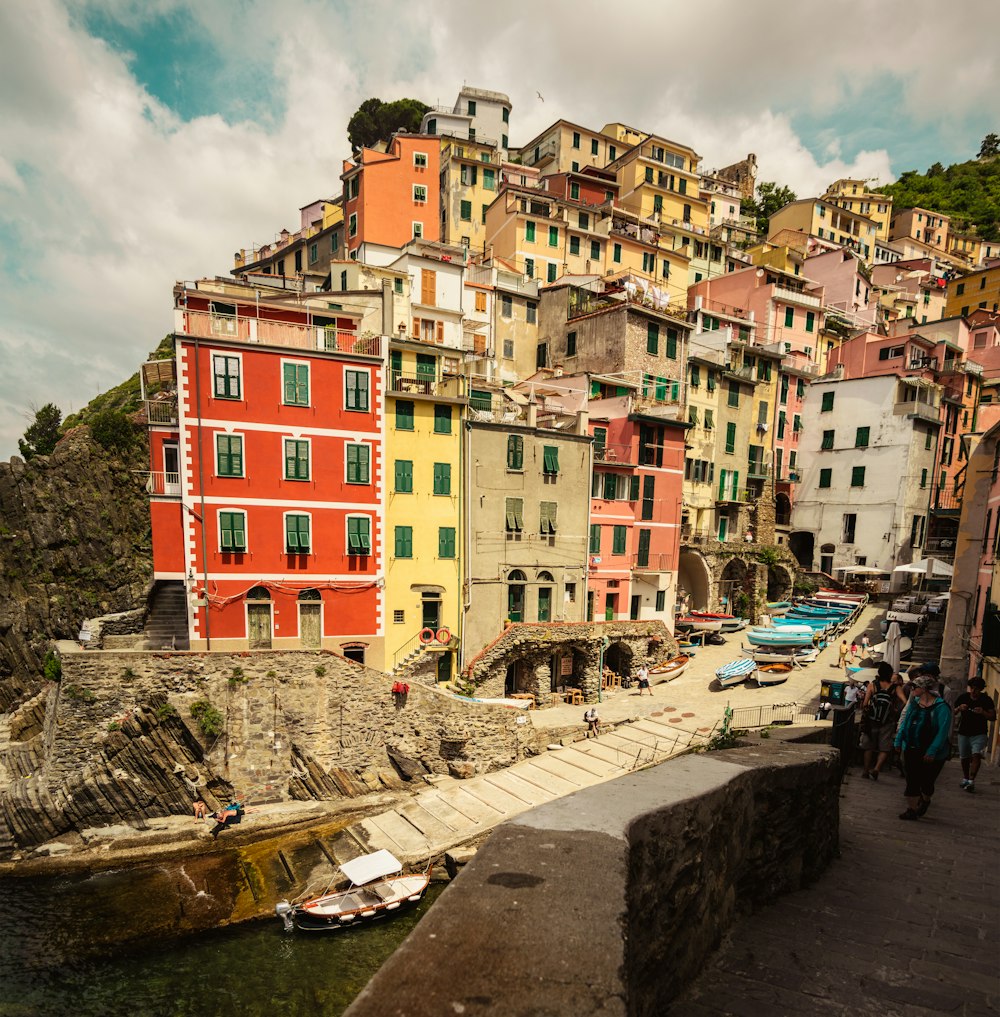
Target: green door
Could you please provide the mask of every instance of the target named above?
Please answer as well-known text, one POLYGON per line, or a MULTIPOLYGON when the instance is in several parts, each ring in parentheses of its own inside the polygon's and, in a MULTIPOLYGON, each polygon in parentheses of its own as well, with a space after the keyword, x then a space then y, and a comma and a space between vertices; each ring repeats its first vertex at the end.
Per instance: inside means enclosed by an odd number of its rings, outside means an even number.
POLYGON ((722 515, 720 517, 719 524, 718 537, 719 541, 725 541, 727 537, 728 523, 728 516, 722 515))
POLYGON ((519 622, 523 620, 524 600, 524 586, 520 584, 510 584, 508 587, 508 608, 507 615, 508 619, 514 622, 519 622))
POLYGON ((538 622, 547 622, 551 620, 551 595, 552 591, 550 587, 540 587, 538 591, 538 622))
POLYGON ((607 621, 613 621, 617 613, 618 598, 618 594, 608 594, 606 598, 605 619, 607 621))

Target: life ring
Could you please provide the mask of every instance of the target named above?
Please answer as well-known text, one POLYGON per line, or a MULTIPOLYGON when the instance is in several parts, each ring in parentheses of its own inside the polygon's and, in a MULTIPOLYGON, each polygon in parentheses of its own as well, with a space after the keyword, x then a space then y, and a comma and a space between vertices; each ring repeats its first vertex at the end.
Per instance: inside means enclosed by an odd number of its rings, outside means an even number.
POLYGON ((451 637, 450 630, 446 627, 442 627, 437 630, 435 636, 438 643, 445 644, 450 643, 451 637))
POLYGON ((433 641, 435 637, 435 633, 433 629, 426 627, 420 631, 418 638, 421 644, 427 645, 433 641))

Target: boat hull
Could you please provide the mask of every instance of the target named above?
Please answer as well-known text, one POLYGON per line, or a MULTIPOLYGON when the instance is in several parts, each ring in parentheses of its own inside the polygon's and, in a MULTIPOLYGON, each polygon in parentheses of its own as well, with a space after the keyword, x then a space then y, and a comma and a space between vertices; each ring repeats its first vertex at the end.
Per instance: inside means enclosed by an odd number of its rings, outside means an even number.
POLYGON ((740 658, 716 670, 716 678, 722 688, 726 688, 743 683, 753 674, 757 667, 756 661, 746 658, 740 658))
POLYGON ((669 681, 684 673, 690 664, 692 658, 686 654, 681 654, 657 666, 649 668, 648 672, 650 679, 654 679, 658 682, 669 681))
POLYGON ((423 898, 429 885, 431 872, 429 868, 426 873, 383 880, 376 883, 322 896, 296 904, 281 902, 275 909, 288 931, 295 929, 305 932, 330 932, 357 927, 392 917, 416 906, 423 898))
POLYGON ((784 649, 777 647, 768 648, 760 647, 742 647, 742 653, 760 663, 793 661, 799 665, 810 663, 816 660, 819 651, 813 647, 805 648, 788 648, 784 649))

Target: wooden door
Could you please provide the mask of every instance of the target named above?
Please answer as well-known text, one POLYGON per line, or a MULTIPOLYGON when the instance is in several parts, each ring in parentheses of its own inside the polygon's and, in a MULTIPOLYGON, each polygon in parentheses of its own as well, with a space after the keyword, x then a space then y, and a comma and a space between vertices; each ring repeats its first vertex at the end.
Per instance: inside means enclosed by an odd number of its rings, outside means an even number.
POLYGON ((300 640, 303 648, 316 649, 321 647, 321 605, 317 603, 303 603, 299 605, 300 617, 300 640))
POLYGON ((251 603, 247 604, 248 620, 248 644, 250 649, 271 649, 271 604, 267 603, 251 603))

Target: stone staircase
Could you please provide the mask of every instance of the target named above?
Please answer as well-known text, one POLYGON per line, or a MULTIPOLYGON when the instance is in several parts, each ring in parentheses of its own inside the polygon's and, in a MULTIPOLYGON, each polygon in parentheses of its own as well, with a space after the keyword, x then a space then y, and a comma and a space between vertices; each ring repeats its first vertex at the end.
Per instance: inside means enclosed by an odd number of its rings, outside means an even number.
POLYGON ((939 662, 943 639, 944 622, 945 618, 943 613, 936 615, 929 615, 927 623, 921 632, 912 641, 911 661, 915 664, 927 662, 939 662))
POLYGON ((185 587, 183 581, 161 581, 156 584, 149 601, 149 609, 144 628, 144 648, 148 650, 170 649, 187 650, 190 646, 187 624, 187 608, 185 587))

